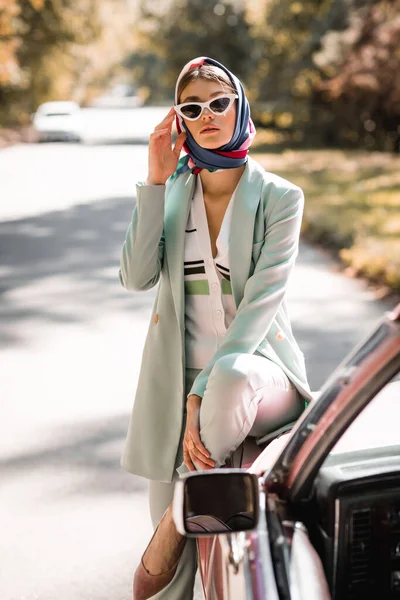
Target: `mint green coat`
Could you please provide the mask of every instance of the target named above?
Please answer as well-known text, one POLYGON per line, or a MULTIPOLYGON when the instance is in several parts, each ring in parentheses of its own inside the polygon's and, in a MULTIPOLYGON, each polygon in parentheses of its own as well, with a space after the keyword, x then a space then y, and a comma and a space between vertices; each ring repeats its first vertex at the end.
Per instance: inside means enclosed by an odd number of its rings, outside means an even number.
MULTIPOLYGON (((196 176, 189 171, 161 186, 137 185, 137 202, 122 250, 119 276, 122 284, 127 290, 138 291, 147 290, 159 283, 144 349, 136 394, 121 464, 126 471, 154 480, 172 482, 181 434, 186 399, 184 391, 185 352, 184 289, 184 236, 196 176)), ((194 383, 191 392, 203 396, 212 366, 222 355, 233 353, 253 353, 257 350, 280 366, 306 400, 311 399, 303 355, 293 336, 285 300, 288 280, 297 256, 304 197, 300 188, 280 177, 266 171, 250 156, 237 188, 233 210, 229 243, 229 255, 232 289, 237 309, 237 313, 220 347, 210 362, 200 373, 194 383)))

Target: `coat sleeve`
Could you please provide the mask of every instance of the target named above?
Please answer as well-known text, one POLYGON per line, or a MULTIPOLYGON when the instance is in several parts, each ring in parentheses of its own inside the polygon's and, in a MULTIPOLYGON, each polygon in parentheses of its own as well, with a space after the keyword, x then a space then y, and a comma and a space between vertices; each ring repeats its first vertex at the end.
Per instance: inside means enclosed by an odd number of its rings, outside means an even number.
POLYGON ((304 196, 301 188, 293 187, 283 193, 276 203, 267 220, 265 235, 260 254, 253 273, 246 282, 243 298, 238 307, 236 315, 229 327, 223 342, 212 358, 195 380, 189 394, 196 394, 202 397, 204 393, 210 373, 217 360, 228 354, 237 353, 254 353, 269 331, 286 291, 289 277, 294 265, 298 251, 299 237, 304 204, 304 196))
POLYGON ((166 185, 146 185, 140 182, 136 185, 137 193, 137 202, 126 235, 122 250, 120 261, 119 278, 121 283, 126 289, 137 291, 147 290, 156 285, 159 279, 163 263, 164 253, 164 237, 163 233, 164 219, 164 209, 166 185))

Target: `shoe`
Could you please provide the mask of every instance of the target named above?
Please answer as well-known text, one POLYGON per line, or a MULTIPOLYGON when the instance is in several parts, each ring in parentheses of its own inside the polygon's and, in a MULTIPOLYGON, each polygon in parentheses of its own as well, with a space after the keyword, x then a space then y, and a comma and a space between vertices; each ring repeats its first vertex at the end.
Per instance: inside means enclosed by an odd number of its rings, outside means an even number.
POLYGON ((147 600, 162 590, 172 581, 178 566, 179 560, 176 563, 170 570, 158 575, 153 575, 147 571, 142 560, 135 572, 133 590, 133 596, 134 600, 147 600))
POLYGON ((164 514, 151 539, 142 557, 139 565, 134 574, 133 587, 133 600, 147 600, 165 588, 172 580, 175 574, 186 543, 186 539, 184 536, 180 541, 173 540, 171 552, 173 556, 174 563, 168 570, 156 575, 149 572, 144 563, 144 558, 147 552, 151 550, 152 544, 156 537, 162 522, 169 511, 170 506, 164 514))

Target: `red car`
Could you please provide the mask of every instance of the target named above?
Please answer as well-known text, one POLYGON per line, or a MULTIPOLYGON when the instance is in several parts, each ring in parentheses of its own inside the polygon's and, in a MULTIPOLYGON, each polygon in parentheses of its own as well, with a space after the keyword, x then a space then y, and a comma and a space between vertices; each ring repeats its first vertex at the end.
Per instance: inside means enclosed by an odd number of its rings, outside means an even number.
POLYGON ((255 450, 255 440, 248 440, 236 455, 245 457, 239 468, 190 473, 177 484, 174 501, 174 518, 179 531, 198 540, 200 572, 206 600, 364 600, 369 599, 400 600, 400 304, 391 312, 386 314, 373 332, 342 362, 291 430, 276 432, 259 441, 255 450))

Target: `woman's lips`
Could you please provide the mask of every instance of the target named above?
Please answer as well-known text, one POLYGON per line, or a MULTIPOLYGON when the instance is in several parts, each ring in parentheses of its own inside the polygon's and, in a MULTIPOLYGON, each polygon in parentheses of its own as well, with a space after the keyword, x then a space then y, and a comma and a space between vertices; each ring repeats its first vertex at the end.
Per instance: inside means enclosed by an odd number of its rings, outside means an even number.
POLYGON ((200 131, 201 135, 206 135, 204 134, 211 135, 213 133, 218 133, 219 131, 219 129, 205 129, 204 131, 200 131))
POLYGON ((200 131, 200 134, 212 134, 216 133, 220 131, 219 128, 214 128, 210 129, 205 129, 200 131))

